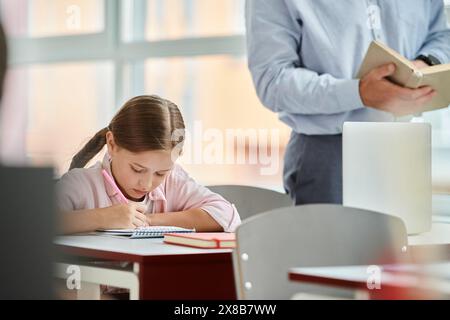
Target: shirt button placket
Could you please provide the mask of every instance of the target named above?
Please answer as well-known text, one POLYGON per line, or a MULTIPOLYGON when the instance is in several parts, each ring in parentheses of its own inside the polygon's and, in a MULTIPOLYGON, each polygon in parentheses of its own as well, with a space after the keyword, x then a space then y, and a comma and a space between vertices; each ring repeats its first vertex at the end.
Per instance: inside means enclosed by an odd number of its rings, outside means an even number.
MULTIPOLYGON (((381 31, 380 26, 377 26, 377 24, 381 18, 380 16, 380 12, 379 10, 375 13, 379 16, 376 16, 372 15, 376 12, 369 12, 369 17, 372 35, 375 40, 381 40, 381 31)), ((378 1, 376 0, 366 0, 367 6, 367 8, 376 7, 379 9, 378 1)))

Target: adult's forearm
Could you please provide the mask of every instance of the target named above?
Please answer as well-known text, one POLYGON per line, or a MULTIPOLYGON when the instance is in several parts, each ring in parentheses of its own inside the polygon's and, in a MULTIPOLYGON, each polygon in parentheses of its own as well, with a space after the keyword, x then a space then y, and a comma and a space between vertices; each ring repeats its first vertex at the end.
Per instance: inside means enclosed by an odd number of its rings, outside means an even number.
POLYGON ((172 226, 176 226, 191 229, 195 229, 199 232, 220 232, 224 230, 208 213, 203 210, 198 208, 199 209, 192 209, 185 211, 165 213, 159 213, 151 214, 147 215, 148 219, 148 223, 151 225, 172 226))

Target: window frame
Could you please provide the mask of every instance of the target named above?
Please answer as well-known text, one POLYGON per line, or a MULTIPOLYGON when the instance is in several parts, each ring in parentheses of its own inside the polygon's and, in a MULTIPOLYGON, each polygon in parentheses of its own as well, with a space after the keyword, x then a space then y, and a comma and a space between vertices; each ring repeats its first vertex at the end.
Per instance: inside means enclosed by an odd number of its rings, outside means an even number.
MULTIPOLYGON (((122 4, 120 0, 103 0, 104 16, 104 28, 102 32, 76 35, 55 36, 31 38, 27 37, 8 38, 9 56, 9 62, 10 67, 42 64, 107 61, 113 64, 114 88, 114 104, 109 111, 112 115, 128 98, 142 93, 145 74, 144 69, 145 60, 153 58, 190 57, 213 55, 225 55, 245 57, 246 53, 245 34, 235 34, 220 36, 186 37, 178 39, 172 39, 151 41, 145 40, 129 42, 122 38, 123 27, 122 4)), ((134 0, 132 8, 133 23, 130 27, 133 37, 144 39, 147 0, 134 0)), ((445 8, 450 25, 450 0, 444 0, 445 8)))

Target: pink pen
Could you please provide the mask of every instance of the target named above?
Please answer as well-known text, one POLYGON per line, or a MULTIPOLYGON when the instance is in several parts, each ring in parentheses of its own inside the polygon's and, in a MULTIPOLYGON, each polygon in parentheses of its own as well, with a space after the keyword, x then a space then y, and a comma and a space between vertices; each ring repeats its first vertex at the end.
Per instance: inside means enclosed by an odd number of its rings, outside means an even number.
POLYGON ((116 192, 116 196, 118 197, 120 203, 124 204, 128 204, 128 200, 123 194, 117 186, 113 179, 108 173, 104 168, 102 171, 103 176, 110 185, 116 192))

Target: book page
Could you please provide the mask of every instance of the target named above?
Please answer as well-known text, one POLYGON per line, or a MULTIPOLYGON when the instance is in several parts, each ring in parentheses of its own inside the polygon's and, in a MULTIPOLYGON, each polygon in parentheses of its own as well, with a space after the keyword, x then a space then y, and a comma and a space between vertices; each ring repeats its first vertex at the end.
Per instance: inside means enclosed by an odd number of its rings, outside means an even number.
POLYGON ((441 66, 431 67, 424 70, 424 76, 421 85, 424 86, 430 86, 437 91, 437 96, 426 106, 424 111, 429 111, 441 108, 449 107, 450 103, 450 65, 443 65, 441 66))
POLYGON ((405 86, 410 83, 410 87, 412 87, 419 82, 410 78, 414 76, 416 69, 413 63, 385 45, 379 42, 373 41, 370 46, 357 77, 361 78, 367 74, 372 70, 385 64, 394 63, 396 66, 395 74, 389 79, 398 85, 405 86))

